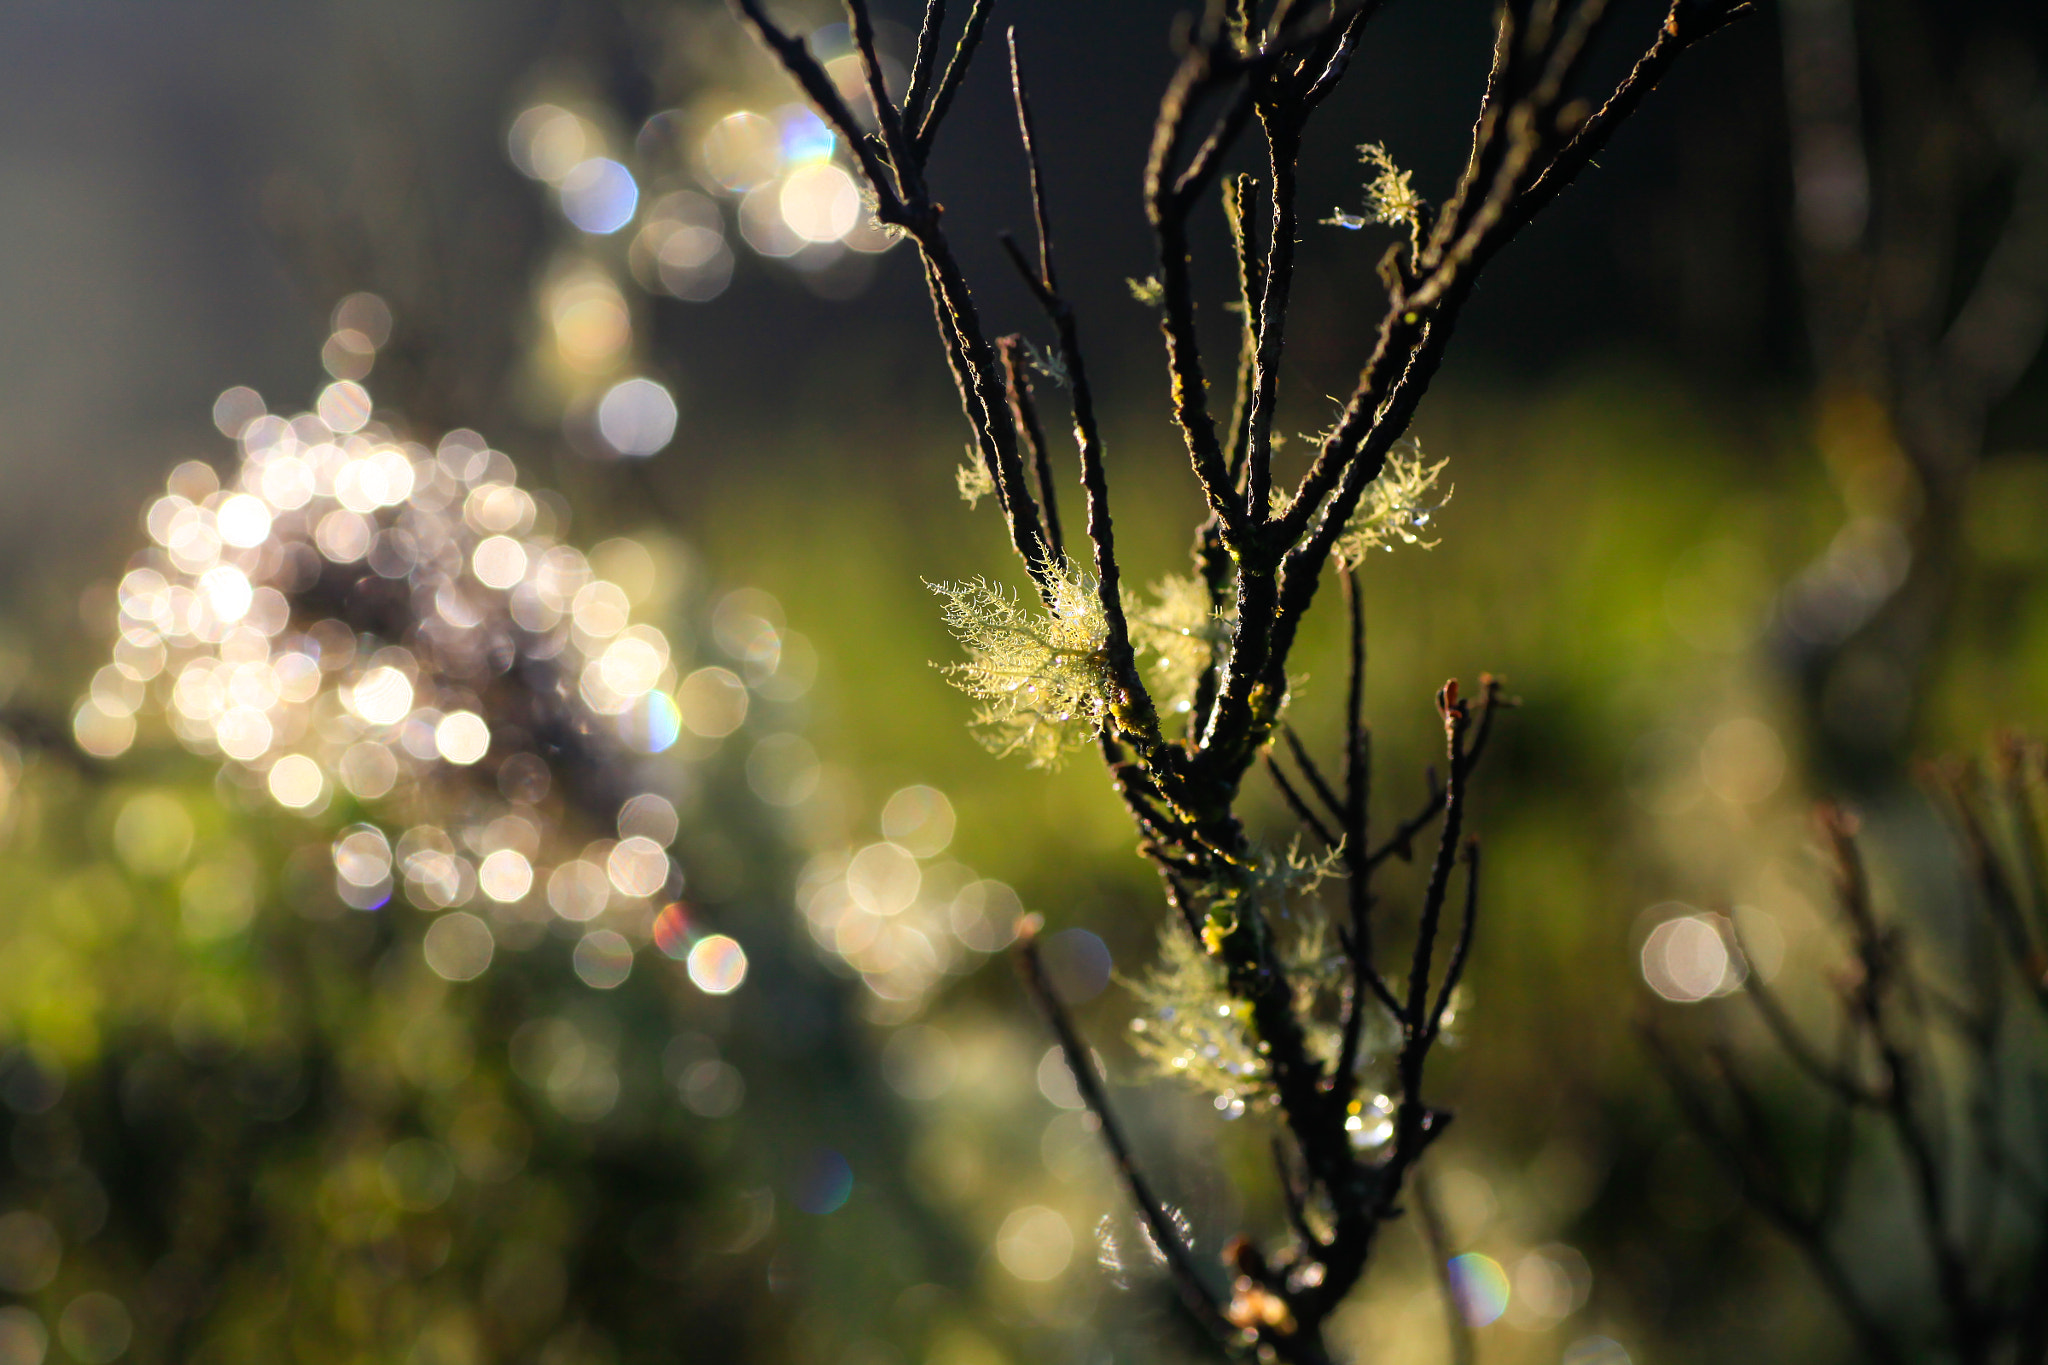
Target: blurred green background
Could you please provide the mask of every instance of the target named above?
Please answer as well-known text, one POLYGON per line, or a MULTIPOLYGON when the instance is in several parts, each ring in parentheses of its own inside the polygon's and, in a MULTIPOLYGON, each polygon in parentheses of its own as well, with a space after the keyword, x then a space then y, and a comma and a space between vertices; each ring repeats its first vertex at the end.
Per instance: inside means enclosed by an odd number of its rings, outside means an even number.
MULTIPOLYGON (((989 758, 937 666, 955 655, 926 582, 1014 574, 994 513, 954 496, 963 433, 908 253, 848 233, 839 165, 718 5, 516 1, 352 4, 27 4, 0 13, 0 433, 0 697, 0 1132, 0 1365, 56 1360, 995 1362, 1195 1357, 1045 1037, 998 952, 1018 908, 1043 914, 1155 1181, 1210 1253, 1239 1228, 1280 1232, 1266 1136, 1147 1076, 1121 1041, 1163 909, 1118 803, 1090 761, 1047 774, 989 758), (74 721, 115 641, 115 584, 150 545, 143 515, 185 460, 238 469, 216 398, 246 384, 286 416, 358 378, 400 437, 473 427, 511 457, 566 545, 612 544, 638 620, 668 633, 671 692, 713 667, 752 686, 744 725, 695 727, 632 772, 680 813, 674 854, 693 928, 743 943, 750 970, 730 995, 706 992, 652 920, 670 896, 614 893, 605 914, 634 952, 622 983, 590 970, 585 923, 465 901, 499 936, 489 970, 450 979, 427 938, 449 904, 341 905, 329 847, 352 822, 448 826, 469 818, 434 784, 292 812, 220 757, 181 751, 152 690, 131 744, 94 743, 74 721), (636 379, 673 401, 674 430, 644 457, 608 401, 636 379), (336 304, 363 290, 388 304, 391 331, 362 350, 336 304), (859 943, 836 917, 881 898, 899 910, 859 943)), ((1593 174, 1493 267, 1415 432, 1455 486, 1435 548, 1375 556, 1364 570, 1381 821, 1422 800, 1441 681, 1498 673, 1523 705, 1501 723, 1475 805, 1489 864, 1479 948, 1435 1093, 1459 1118, 1432 1161, 1454 1249, 1492 1258, 1509 1288, 1476 1338, 1484 1362, 1853 1359, 1833 1310, 1680 1123, 1632 1025, 1727 1011, 1645 983, 1644 939, 1674 915, 1731 913, 1787 996, 1811 1006, 1835 958, 1806 812, 1822 796, 1858 801, 1902 913, 1948 864, 1910 765, 2048 722, 2048 376, 2031 341, 1939 480, 1923 465, 1898 376, 1828 330, 1844 241, 1826 235, 1808 151, 1830 107, 1800 84, 1826 2, 1756 17, 1689 56, 1593 174)), ((1174 4, 1013 6, 1034 80, 1048 175, 1104 403, 1127 576, 1142 584, 1182 570, 1198 505, 1167 421, 1154 318, 1121 283, 1149 272, 1137 182, 1174 4)), ((1859 6, 1871 242, 1904 202, 1952 223, 1917 249, 1949 314, 2041 195, 2046 35, 2032 5, 1859 6), (1940 175, 1897 149, 1906 86, 1953 125, 1940 175)), ((1380 140, 1438 198, 1454 173, 1489 34, 1484 6, 1393 5, 1305 161, 1308 212, 1357 200, 1356 143, 1380 140)), ((1027 212, 994 62, 970 86, 933 171, 996 326, 1037 327, 992 245, 1027 212)), ((1316 431, 1369 344, 1379 240, 1308 228, 1282 426, 1316 431)), ((1448 1360, 1433 1267, 1413 1232, 1396 1226, 1341 1333, 1359 1360, 1448 1360)), ((1857 1181, 1858 1274, 1910 1320, 1922 1274, 1877 1161, 1857 1181)), ((1344 682, 1331 594, 1304 644, 1292 721, 1331 754, 1344 682)), ((546 838, 609 840, 621 788, 558 767, 546 838)), ((1606 72, 1659 14, 1621 5, 1606 72)), ((1220 219, 1203 230, 1203 280, 1220 286, 1220 219)), ((1385 890, 1397 925, 1417 888, 1397 867, 1385 890)), ((1277 838, 1286 814, 1263 788, 1253 804, 1277 838)), ((883 39, 907 55, 907 9, 883 39)))

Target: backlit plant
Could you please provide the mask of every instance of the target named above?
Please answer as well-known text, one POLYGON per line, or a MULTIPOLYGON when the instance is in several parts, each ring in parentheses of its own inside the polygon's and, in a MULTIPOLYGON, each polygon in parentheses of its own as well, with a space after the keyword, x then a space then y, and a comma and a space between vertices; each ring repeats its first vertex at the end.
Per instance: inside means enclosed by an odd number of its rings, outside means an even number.
POLYGON ((1105 1101, 1095 1065, 1025 938, 1019 958, 1189 1314, 1220 1342, 1295 1362, 1327 1359, 1323 1324, 1360 1279, 1383 1224, 1400 1212, 1408 1177, 1450 1117, 1424 1098, 1424 1066, 1443 1029, 1473 939, 1477 846, 1462 840, 1466 791, 1500 695, 1488 680, 1475 705, 1453 680, 1438 693, 1448 767, 1423 807, 1378 839, 1369 836, 1370 748, 1362 714, 1364 621, 1352 568, 1371 546, 1424 541, 1440 469, 1404 442, 1482 268, 1577 175, 1683 51, 1748 8, 1741 0, 1676 0, 1627 75, 1597 102, 1579 95, 1588 49, 1610 17, 1601 0, 1511 0, 1498 11, 1493 56, 1463 175, 1432 203, 1380 146, 1367 147, 1366 215, 1337 214, 1338 226, 1396 228, 1379 268, 1388 302, 1356 384, 1289 483, 1276 459, 1279 381, 1301 224, 1297 161, 1312 117, 1352 66, 1380 1, 1215 0, 1186 32, 1156 120, 1142 187, 1157 260, 1131 294, 1160 313, 1173 419, 1206 505, 1190 579, 1165 585, 1151 605, 1128 601, 1109 505, 1107 455, 1075 311, 1058 280, 1050 215, 1016 35, 1010 33, 1010 75, 1033 209, 1036 251, 1002 242, 1043 316, 1045 344, 991 335, 925 178, 928 159, 990 20, 992 0, 974 0, 948 56, 946 0, 926 0, 913 64, 900 90, 890 90, 867 0, 845 0, 861 77, 856 95, 757 0, 733 3, 858 163, 878 226, 916 249, 973 441, 962 494, 993 497, 1038 604, 980 581, 943 588, 948 622, 968 653, 952 675, 978 702, 977 722, 993 748, 1042 762, 1094 743, 1160 875, 1171 912, 1162 963, 1138 990, 1154 1009, 1135 1036, 1168 1069, 1213 1089, 1226 1116, 1257 1106, 1277 1119, 1291 1239, 1268 1252, 1239 1237, 1226 1248, 1227 1277, 1204 1265, 1142 1175, 1105 1101), (1328 779, 1285 721, 1293 646, 1333 559, 1349 606, 1350 674, 1340 764, 1328 779), (1218 187, 1233 240, 1239 332, 1234 410, 1219 421, 1197 330, 1190 219, 1218 187), (1434 824, 1438 832, 1403 974, 1383 972, 1372 873, 1434 824), (1085 546, 1068 549, 1029 356, 1068 400, 1085 512, 1085 546), (1245 775, 1263 761, 1323 858, 1283 851, 1245 827, 1237 811, 1245 775), (1237 146, 1255 126, 1265 154, 1261 172, 1225 173, 1237 146), (1309 892, 1326 871, 1344 881, 1342 912, 1329 914, 1309 892), (1446 905, 1461 861, 1464 905, 1455 934, 1446 933, 1446 905), (1279 742, 1299 775, 1288 777, 1271 752, 1279 742), (1384 1072, 1387 1098, 1365 1084, 1384 1072))

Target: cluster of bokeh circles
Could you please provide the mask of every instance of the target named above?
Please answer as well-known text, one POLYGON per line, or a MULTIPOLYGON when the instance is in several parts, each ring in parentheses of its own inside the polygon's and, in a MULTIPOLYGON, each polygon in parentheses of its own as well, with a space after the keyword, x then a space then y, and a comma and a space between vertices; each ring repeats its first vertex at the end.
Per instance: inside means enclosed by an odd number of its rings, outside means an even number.
MULTIPOLYGON (((399 897, 437 916, 421 942, 429 967, 449 981, 481 976, 500 948, 520 949, 576 925, 575 972, 600 990, 621 984, 645 945, 682 962, 700 990, 723 995, 745 979, 747 954, 731 935, 706 932, 684 898, 675 786, 687 765, 649 761, 679 748, 700 759, 742 728, 757 701, 792 702, 808 687, 814 661, 767 594, 740 588, 717 603, 707 632, 723 661, 699 665, 636 609, 656 595, 654 559, 640 542, 617 538, 585 553, 557 537, 567 512, 559 498, 522 487, 512 460, 472 430, 449 431, 430 447, 379 420, 361 379, 390 325, 380 301, 356 295, 341 306, 324 357, 334 378, 307 413, 277 414, 246 387, 221 394, 213 416, 240 456, 226 477, 200 460, 179 464, 143 518, 150 539, 118 582, 114 648, 71 715, 75 741, 95 757, 119 757, 158 718, 189 751, 221 759, 230 779, 293 812, 344 819, 330 847, 334 894, 342 905, 372 911, 399 897)), ((898 791, 883 809, 879 842, 818 854, 800 878, 795 897, 818 947, 865 982, 877 1020, 897 1023, 920 1012, 940 983, 1009 943, 1022 910, 1013 891, 941 856, 953 838, 954 812, 942 791, 921 784, 898 791)), ((750 786, 770 807, 802 806, 818 791, 818 758, 799 736, 776 732, 754 740, 745 766, 750 786)))
POLYGON ((941 984, 1013 941, 1023 912, 1017 894, 1005 883, 981 877, 961 862, 943 857, 953 838, 956 820, 950 800, 936 788, 916 784, 893 793, 882 809, 880 841, 817 853, 799 876, 796 900, 815 943, 834 959, 858 974, 870 993, 868 1013, 880 1022, 901 1022, 917 1015, 941 984))
POLYGON ((73 713, 73 735, 86 752, 112 758, 134 743, 140 722, 159 715, 188 750, 221 758, 233 778, 296 812, 359 812, 331 845, 336 896, 365 911, 399 896, 440 916, 423 939, 429 966, 452 981, 481 975, 498 946, 532 943, 557 919, 589 926, 574 951, 577 973, 598 988, 622 982, 643 943, 683 960, 700 989, 727 993, 745 978, 746 954, 730 936, 698 933, 680 902, 684 874, 669 852, 680 823, 675 803, 643 775, 645 758, 686 741, 709 747, 741 727, 755 686, 771 691, 780 653, 772 639, 732 664, 687 668, 661 627, 634 619, 653 567, 644 546, 618 540, 587 554, 556 539, 560 504, 521 487, 512 461, 472 431, 451 431, 430 448, 376 421, 368 392, 355 380, 335 379, 309 413, 275 415, 247 388, 222 394, 214 416, 240 453, 228 477, 197 461, 179 465, 145 516, 150 542, 119 581, 113 654, 73 713), (567 844, 567 830, 609 826, 604 838, 567 844))
MULTIPOLYGON (((636 280, 650 292, 698 303, 722 295, 734 275, 736 244, 760 258, 788 265, 824 293, 851 292, 867 281, 861 260, 889 250, 895 242, 872 222, 837 136, 810 109, 791 103, 765 113, 740 108, 701 125, 678 109, 660 112, 642 124, 629 149, 614 146, 601 118, 570 103, 538 102, 519 113, 508 130, 508 152, 517 169, 554 189, 556 205, 570 224, 589 237, 618 236, 627 243, 627 263, 636 280)), ((840 63, 861 103, 866 100, 855 60, 849 51, 840 63)))

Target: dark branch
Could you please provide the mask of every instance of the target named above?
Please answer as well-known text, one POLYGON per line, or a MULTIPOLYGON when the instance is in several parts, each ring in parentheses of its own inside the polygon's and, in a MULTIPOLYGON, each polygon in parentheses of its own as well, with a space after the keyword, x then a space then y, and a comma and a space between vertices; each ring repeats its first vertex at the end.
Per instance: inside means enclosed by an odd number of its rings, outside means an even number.
POLYGON ((997 347, 1012 419, 1022 454, 1034 471, 1049 556, 1055 564, 1063 562, 1065 555, 1056 497, 1046 444, 1034 401, 1030 377, 1021 356, 1022 338, 1011 336, 998 339, 997 347))
POLYGON ((1024 985, 1046 1017, 1087 1110, 1096 1117, 1106 1146, 1133 1202, 1138 1206, 1154 1241, 1163 1256, 1184 1305, 1193 1316, 1212 1332, 1227 1333, 1231 1330, 1216 1299, 1196 1271, 1191 1252, 1138 1169, 1129 1144, 1107 1102, 1091 1054, 1079 1036, 1046 975, 1038 949, 1035 926, 1027 925, 1018 942, 1016 955, 1024 985))
POLYGON ((1330 830, 1302 798, 1268 750, 1261 758, 1265 767, 1289 808, 1325 845, 1333 848, 1341 846, 1341 837, 1330 830))
POLYGON ((1291 753, 1314 792, 1332 818, 1343 824, 1348 821, 1349 812, 1346 802, 1339 797, 1325 779, 1292 726, 1282 724, 1282 733, 1291 753))
POLYGON ((1465 843, 1463 857, 1466 869, 1466 889, 1460 933, 1449 961, 1436 1003, 1429 1020, 1428 1033, 1432 1040, 1438 1037, 1460 981, 1469 955, 1475 930, 1480 870, 1480 850, 1477 838, 1470 838, 1465 843))
POLYGON ((912 149, 920 164, 929 158, 931 147, 977 49, 993 7, 994 0, 973 0, 959 41, 937 86, 928 109, 916 126, 912 149))
POLYGON ((904 125, 914 128, 920 126, 935 74, 938 49, 943 33, 947 0, 927 0, 917 40, 912 70, 902 109, 904 125))

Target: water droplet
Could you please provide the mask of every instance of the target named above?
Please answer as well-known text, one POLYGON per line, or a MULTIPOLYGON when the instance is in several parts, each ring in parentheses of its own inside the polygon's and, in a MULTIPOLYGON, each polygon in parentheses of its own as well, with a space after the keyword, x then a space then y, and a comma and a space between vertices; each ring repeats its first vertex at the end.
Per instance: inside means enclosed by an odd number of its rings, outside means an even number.
POLYGON ((1385 1095, 1373 1095, 1369 1099, 1352 1101, 1345 1125, 1349 1140, 1354 1150, 1364 1152, 1383 1146, 1393 1135, 1393 1102, 1385 1095))

